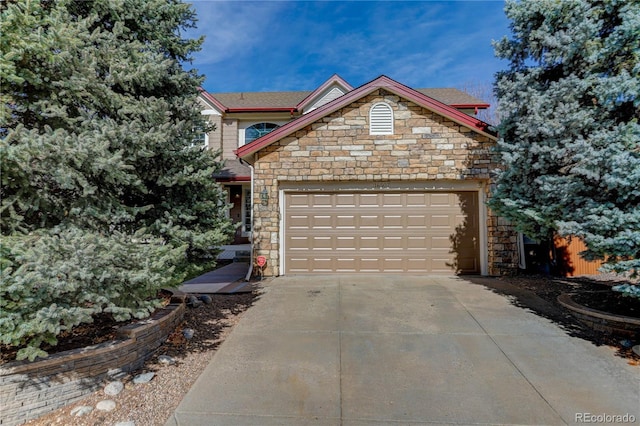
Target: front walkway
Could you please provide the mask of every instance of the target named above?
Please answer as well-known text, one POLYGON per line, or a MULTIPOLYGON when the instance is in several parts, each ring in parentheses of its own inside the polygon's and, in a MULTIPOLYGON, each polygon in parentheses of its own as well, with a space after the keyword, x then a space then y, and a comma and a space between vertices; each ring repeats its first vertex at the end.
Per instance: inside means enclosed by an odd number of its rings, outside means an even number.
POLYGON ((282 277, 264 282, 263 294, 247 312, 222 345, 166 425, 385 425, 389 424, 526 425, 558 425, 597 421, 601 417, 608 424, 621 419, 640 421, 640 369, 615 356, 612 349, 572 337, 555 324, 512 304, 509 299, 463 279, 453 277, 359 276, 317 276, 282 277))
POLYGON ((191 280, 184 282, 178 289, 185 293, 201 293, 205 294, 220 293, 235 293, 241 291, 253 291, 250 283, 244 281, 249 268, 249 264, 244 262, 235 262, 199 276, 191 280))

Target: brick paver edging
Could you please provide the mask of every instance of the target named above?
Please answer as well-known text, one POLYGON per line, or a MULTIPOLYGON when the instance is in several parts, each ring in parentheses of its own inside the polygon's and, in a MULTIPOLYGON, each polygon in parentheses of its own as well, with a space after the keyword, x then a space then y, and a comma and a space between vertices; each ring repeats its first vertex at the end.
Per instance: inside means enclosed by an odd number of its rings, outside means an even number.
POLYGON ((633 336, 640 332, 640 319, 612 314, 586 307, 575 302, 569 293, 562 293, 557 299, 560 304, 571 311, 571 314, 583 323, 595 330, 606 332, 619 335, 633 336))
POLYGON ((18 425, 69 404, 98 389, 103 385, 109 370, 119 369, 125 372, 130 372, 142 367, 144 363, 182 321, 185 309, 184 297, 174 297, 171 303, 149 318, 120 328, 117 340, 83 348, 58 353, 34 362, 18 361, 0 365, 0 426, 18 425))

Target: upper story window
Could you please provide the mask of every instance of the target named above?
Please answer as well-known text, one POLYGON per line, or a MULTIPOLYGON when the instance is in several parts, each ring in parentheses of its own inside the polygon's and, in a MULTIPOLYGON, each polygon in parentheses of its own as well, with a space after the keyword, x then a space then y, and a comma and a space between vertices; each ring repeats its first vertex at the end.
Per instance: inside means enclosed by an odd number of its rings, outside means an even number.
POLYGON ((280 127, 279 125, 272 123, 268 123, 264 122, 266 123, 261 123, 255 124, 245 129, 245 136, 244 143, 247 144, 253 141, 258 138, 263 136, 280 127))
POLYGON ((207 129, 203 126, 198 126, 194 128, 194 136, 192 140, 191 146, 195 146, 199 147, 208 148, 208 142, 209 138, 208 136, 207 129))
POLYGON ((394 117, 392 107, 384 102, 380 102, 373 105, 370 110, 369 116, 370 134, 373 135, 389 135, 394 133, 394 117))

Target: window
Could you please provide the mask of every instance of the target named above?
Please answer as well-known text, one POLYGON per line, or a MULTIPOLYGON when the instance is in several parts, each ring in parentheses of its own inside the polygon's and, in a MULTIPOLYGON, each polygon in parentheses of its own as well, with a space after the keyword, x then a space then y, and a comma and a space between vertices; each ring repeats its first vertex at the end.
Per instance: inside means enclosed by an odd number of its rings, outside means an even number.
POLYGON ((278 128, 279 125, 272 123, 259 123, 251 126, 245 129, 245 138, 244 143, 247 144, 265 135, 278 128))
POLYGON ((389 135, 394 133, 394 120, 392 107, 385 103, 381 102, 375 104, 371 107, 369 116, 370 132, 371 135, 389 135))

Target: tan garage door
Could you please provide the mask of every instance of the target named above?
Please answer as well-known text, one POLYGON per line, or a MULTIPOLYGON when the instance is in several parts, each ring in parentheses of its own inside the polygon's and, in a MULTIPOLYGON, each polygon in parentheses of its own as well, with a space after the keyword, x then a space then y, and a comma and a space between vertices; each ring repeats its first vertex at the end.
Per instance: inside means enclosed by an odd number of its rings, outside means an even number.
POLYGON ((388 272, 454 274, 480 272, 479 253, 478 199, 476 192, 397 192, 325 193, 289 192, 285 194, 284 238, 285 274, 308 273, 365 273, 388 272))

